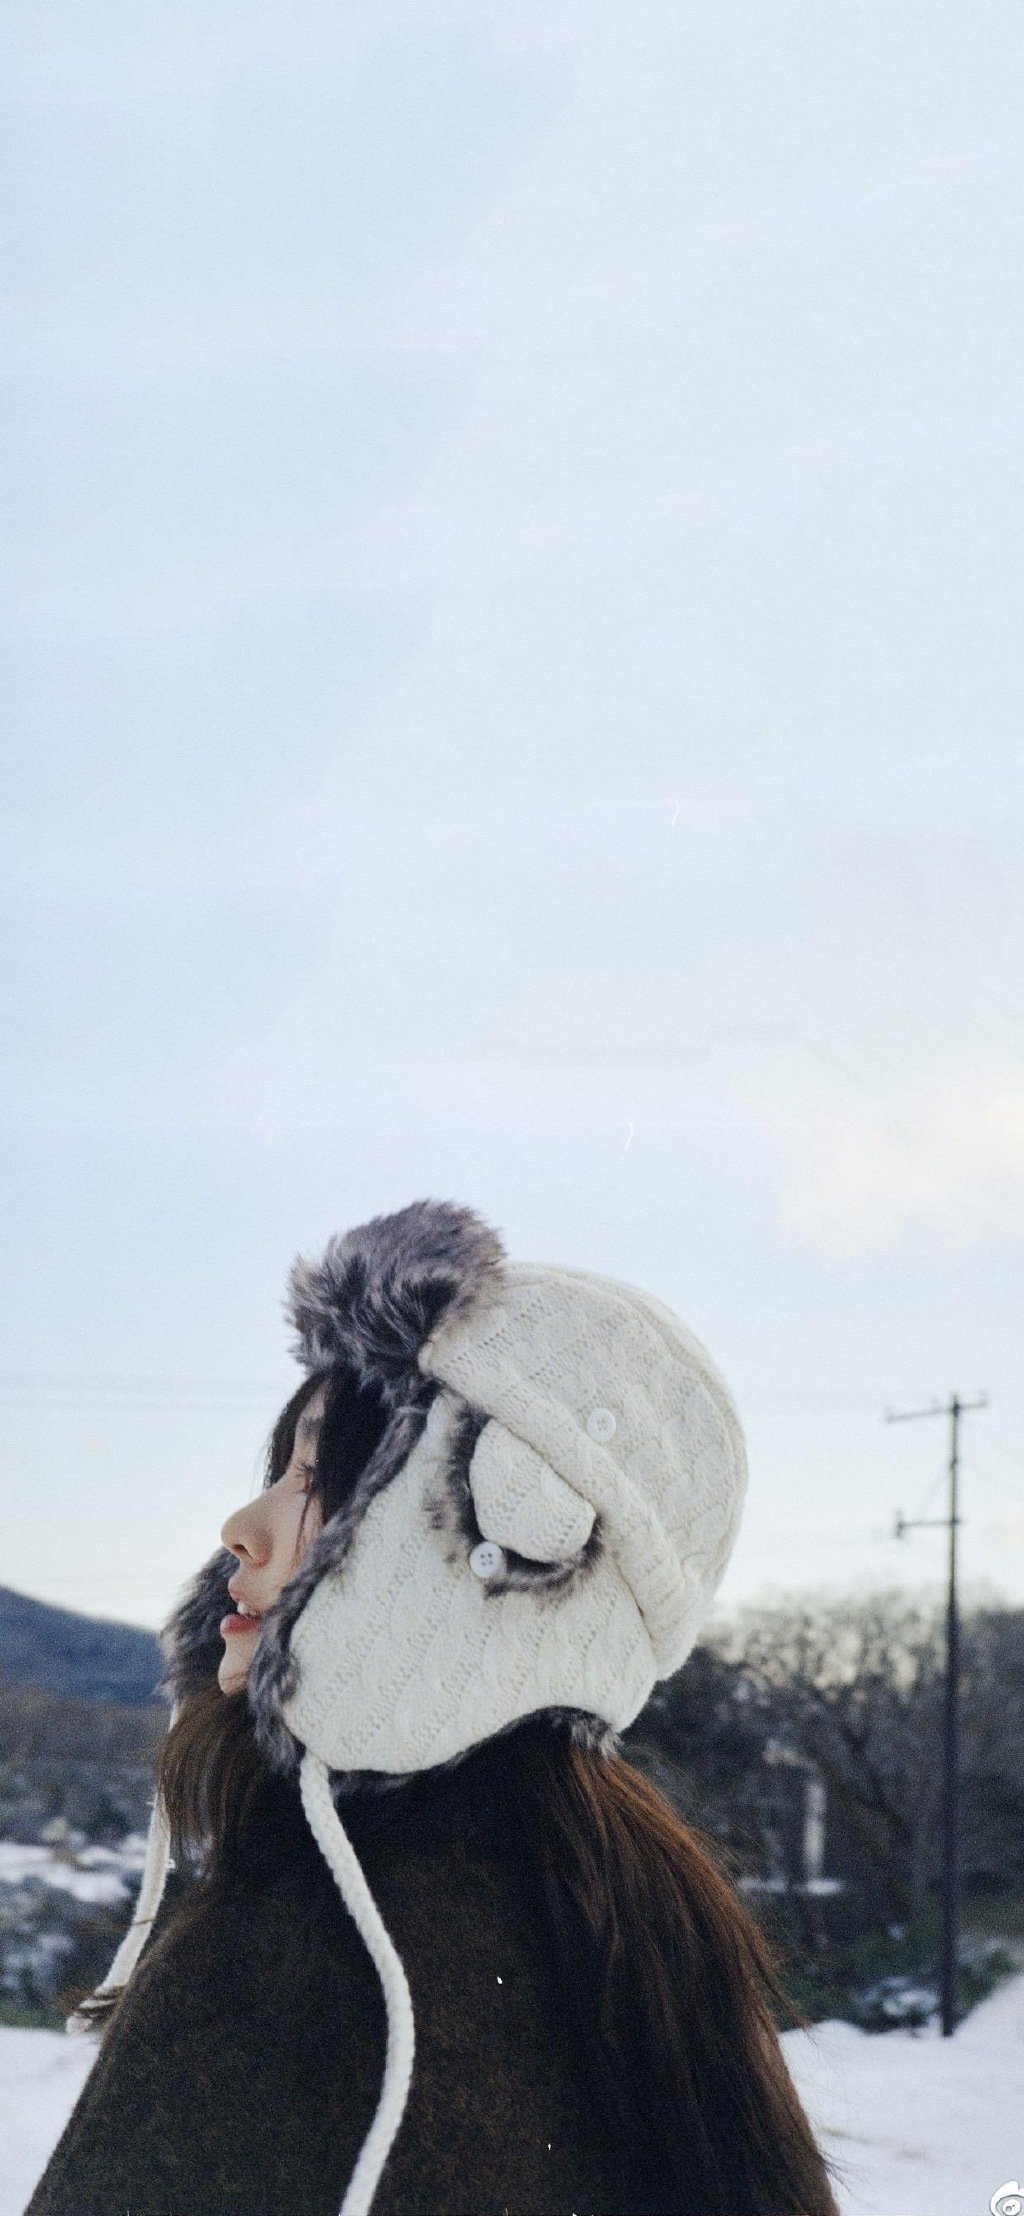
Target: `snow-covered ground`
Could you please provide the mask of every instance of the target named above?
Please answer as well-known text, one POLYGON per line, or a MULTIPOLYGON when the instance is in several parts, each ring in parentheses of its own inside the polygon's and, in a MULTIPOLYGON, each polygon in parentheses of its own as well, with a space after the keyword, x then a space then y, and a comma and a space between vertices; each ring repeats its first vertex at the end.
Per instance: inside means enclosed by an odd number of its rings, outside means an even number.
POLYGON ((936 2029, 867 2033, 841 2020, 816 2026, 812 2033, 790 2032, 782 2040, 790 2070, 825 2152, 844 2166, 847 2182, 837 2193, 843 2216, 990 2216, 1018 2216, 1008 2189, 1024 2176, 1024 1975, 1014 1975, 973 2010, 948 2041, 936 2029))
MULTIPOLYGON (((799 2091, 826 2152, 844 2164, 848 2180, 838 2193, 843 2216, 1007 2216, 1013 2216, 1012 2189, 1024 2176, 1024 1975, 1016 1975, 978 2006, 948 2042, 932 2031, 869 2034, 838 2020, 783 2036, 784 2050, 799 2091)), ((23 2216, 26 2201, 82 2085, 95 2050, 91 2040, 54 2033, 0 2028, 0 2216, 23 2216)))
POLYGON ((103 1904, 117 1903, 128 1896, 131 1880, 140 1876, 144 1861, 146 1842, 142 1835, 131 1833, 117 1847, 86 1845, 62 1852, 47 1844, 28 1844, 0 1839, 0 1886, 18 1886, 32 1880, 71 1894, 78 1900, 103 1904))

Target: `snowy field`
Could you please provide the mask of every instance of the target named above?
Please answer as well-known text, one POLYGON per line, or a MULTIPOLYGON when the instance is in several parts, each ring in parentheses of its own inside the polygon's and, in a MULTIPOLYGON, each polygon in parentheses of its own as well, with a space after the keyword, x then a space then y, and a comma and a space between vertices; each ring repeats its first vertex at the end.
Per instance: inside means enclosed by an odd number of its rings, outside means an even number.
POLYGON ((14 1887, 34 1882, 68 1894, 81 1901, 113 1905, 128 1897, 134 1880, 140 1876, 145 1859, 146 1837, 131 1832, 116 1848, 76 1843, 74 1851, 61 1852, 44 1843, 28 1844, 0 1839, 0 1886, 14 1887))
MULTIPOLYGON (((800 2093, 826 2151, 844 2164, 848 2182, 839 2195, 843 2216, 990 2216, 1010 2216, 1009 2187, 1024 2174, 1024 1974, 1008 1980, 970 2015, 950 2042, 930 2031, 870 2034, 838 2021, 784 2035, 783 2045, 800 2093)), ((0 2216, 20 2216, 88 2070, 94 2049, 88 2040, 55 2033, 0 2028, 0 2216)))

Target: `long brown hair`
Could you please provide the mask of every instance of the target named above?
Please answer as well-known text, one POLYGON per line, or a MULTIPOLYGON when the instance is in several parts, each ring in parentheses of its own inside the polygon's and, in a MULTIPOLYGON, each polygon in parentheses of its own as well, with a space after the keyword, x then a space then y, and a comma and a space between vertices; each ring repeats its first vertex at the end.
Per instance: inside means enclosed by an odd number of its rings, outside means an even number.
MULTIPOLYGON (((661 1792, 624 1756, 581 1746, 539 1717, 489 1743, 491 1770, 500 1777, 503 1821, 529 1890, 543 1917, 558 1986, 615 2127, 626 2178, 645 2181, 646 2205, 659 2216, 839 2216, 829 2177, 842 2174, 819 2150, 779 2046, 774 2010, 796 2027, 810 2028, 785 1991, 781 1956, 740 1900, 725 1848, 681 1819, 661 1792)), ((214 1683, 185 1702, 163 1745, 157 1778, 179 1867, 192 1864, 197 1881, 172 1914, 214 1911, 223 1889, 272 1866, 283 1842, 308 1841, 294 1782, 272 1775, 256 1748, 245 1696, 224 1696, 214 1683)), ((326 1516, 340 1505, 384 1426, 379 1404, 334 1374, 328 1382, 313 1486, 326 1516)), ((269 1442, 265 1480, 273 1482, 290 1458, 298 1415, 319 1380, 306 1380, 283 1410, 269 1442)), ((315 1880, 325 1916, 337 1912, 332 1887, 315 1880)))

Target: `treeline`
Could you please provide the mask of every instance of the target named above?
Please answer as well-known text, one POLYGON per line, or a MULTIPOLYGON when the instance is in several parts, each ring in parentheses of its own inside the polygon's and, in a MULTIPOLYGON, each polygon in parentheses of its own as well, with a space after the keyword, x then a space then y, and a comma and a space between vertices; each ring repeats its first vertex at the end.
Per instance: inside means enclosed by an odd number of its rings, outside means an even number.
MULTIPOLYGON (((774 1848, 771 1792, 743 1790, 743 1746, 761 1763, 768 1743, 780 1743, 813 1764, 827 1790, 826 1852, 834 1874, 868 1887, 886 1918, 904 1920, 919 1913, 940 1877, 945 1630, 945 1606, 892 1590, 854 1599, 806 1599, 739 1611, 705 1649, 703 1699, 685 1674, 667 1687, 661 1721, 672 1753, 686 1762, 687 1719, 702 1715, 712 1727, 711 1776, 716 1783, 725 1758, 725 1826, 741 1817, 749 1853, 770 1863, 774 1848), (716 1707, 711 1685, 724 1672, 731 1689, 732 1729, 713 1730, 716 1707)), ((963 1613, 960 1637, 959 1740, 961 1881, 966 1895, 1015 1891, 1024 1879, 1024 1608, 988 1606, 963 1613)))
MULTIPOLYGON (((884 1983, 937 1978, 940 1885, 945 1624, 944 1605, 897 1589, 850 1597, 802 1595, 739 1609, 709 1632, 678 1677, 659 1687, 628 1736, 631 1750, 689 1821, 709 1831, 720 1844, 737 1879, 753 1877, 767 1889, 749 1896, 790 1950, 797 1996, 813 2009, 841 2004, 858 1976, 867 1994, 860 2020, 884 2022, 889 1999, 884 1983), (809 1860, 815 1860, 825 1882, 807 1882, 809 1860)), ((965 2004, 985 1988, 990 1968, 1024 1963, 1024 1608, 985 1605, 965 1611, 961 1620, 959 1854, 962 1907, 962 1990, 965 2004), (1010 1946, 986 1943, 986 1932, 1010 1946)))

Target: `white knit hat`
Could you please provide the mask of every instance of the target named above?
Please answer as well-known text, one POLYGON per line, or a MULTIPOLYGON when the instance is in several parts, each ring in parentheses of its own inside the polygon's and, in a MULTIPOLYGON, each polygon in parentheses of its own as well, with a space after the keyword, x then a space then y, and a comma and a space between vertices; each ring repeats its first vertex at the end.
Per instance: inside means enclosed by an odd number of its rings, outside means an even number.
MULTIPOLYGON (((641 1711, 655 1683, 679 1669, 699 1636, 736 1538, 747 1480, 743 1433, 728 1389, 704 1347, 660 1301, 626 1283, 570 1268, 510 1261, 496 1232, 470 1209, 427 1199, 331 1239, 320 1261, 294 1263, 287 1302, 299 1359, 311 1375, 341 1364, 380 1396, 388 1422, 346 1504, 325 1523, 296 1574, 262 1622, 247 1687, 259 1743, 274 1767, 298 1769, 305 1813, 381 1975, 388 2012, 388 2056, 380 2105, 342 2205, 342 2216, 366 2216, 406 2104, 415 2033, 408 1985, 335 1807, 346 1785, 391 1781, 448 1762, 538 1711, 567 1718, 577 1739, 608 1748, 641 1711)), ((198 1576, 167 1630, 171 1686, 178 1700, 215 1676, 233 1555, 222 1549, 198 1576)), ((162 1879, 158 1846, 151 1849, 152 1881, 107 1984, 122 1982, 145 1939, 162 1879)))

